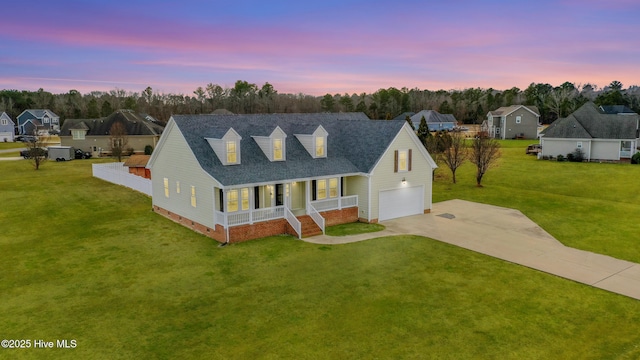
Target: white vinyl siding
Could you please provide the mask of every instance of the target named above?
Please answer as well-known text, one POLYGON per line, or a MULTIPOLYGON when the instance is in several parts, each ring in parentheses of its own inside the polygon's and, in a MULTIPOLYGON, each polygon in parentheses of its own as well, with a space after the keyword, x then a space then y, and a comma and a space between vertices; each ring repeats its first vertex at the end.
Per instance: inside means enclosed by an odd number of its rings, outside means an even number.
POLYGON ((405 126, 394 141, 386 151, 372 172, 370 195, 370 205, 367 207, 370 209, 369 220, 378 219, 379 205, 379 195, 380 191, 392 190, 404 187, 412 187, 424 185, 424 192, 422 202, 424 209, 431 209, 432 170, 431 165, 422 154, 418 146, 423 146, 409 132, 405 126), (394 167, 395 149, 399 148, 412 149, 412 161, 411 171, 394 173, 394 167), (405 179, 405 184, 401 183, 403 178, 405 179))
POLYGON ((152 157, 152 183, 153 195, 152 200, 153 204, 169 211, 213 229, 214 225, 214 187, 220 188, 220 184, 203 171, 176 125, 170 120, 152 157), (163 177, 191 186, 197 189, 195 196, 197 208, 191 206, 191 198, 190 187, 183 193, 166 198, 164 194, 163 177), (158 151, 161 145, 164 151, 158 151))

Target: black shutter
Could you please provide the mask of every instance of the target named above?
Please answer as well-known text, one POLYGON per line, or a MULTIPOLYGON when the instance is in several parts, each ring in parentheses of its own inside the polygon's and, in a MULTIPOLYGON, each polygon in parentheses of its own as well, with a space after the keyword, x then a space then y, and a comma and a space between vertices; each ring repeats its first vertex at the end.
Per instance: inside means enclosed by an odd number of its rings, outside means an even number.
POLYGON ((224 201, 223 190, 221 189, 219 189, 219 211, 224 212, 224 201))
POLYGON ((255 209, 259 209, 260 207, 260 196, 259 191, 260 187, 259 186, 255 186, 254 189, 254 207, 255 209))
POLYGON ((317 198, 316 191, 317 193, 317 187, 316 180, 312 180, 312 201, 315 201, 317 198))

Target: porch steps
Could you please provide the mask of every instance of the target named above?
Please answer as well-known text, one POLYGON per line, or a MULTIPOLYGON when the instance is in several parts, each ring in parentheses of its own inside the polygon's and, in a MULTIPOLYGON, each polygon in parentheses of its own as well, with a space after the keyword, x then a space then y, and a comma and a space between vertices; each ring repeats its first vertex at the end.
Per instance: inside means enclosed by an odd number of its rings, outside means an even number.
POLYGON ((313 220, 309 215, 305 215, 301 216, 297 216, 298 220, 300 220, 302 229, 302 237, 309 237, 322 234, 322 230, 320 228, 313 220))

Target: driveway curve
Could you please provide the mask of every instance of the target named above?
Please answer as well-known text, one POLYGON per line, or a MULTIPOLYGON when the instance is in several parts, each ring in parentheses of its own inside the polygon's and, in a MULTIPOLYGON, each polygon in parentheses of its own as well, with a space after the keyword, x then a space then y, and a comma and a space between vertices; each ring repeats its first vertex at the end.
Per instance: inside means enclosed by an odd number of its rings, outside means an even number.
POLYGON ((565 246, 517 210, 461 200, 451 200, 433 204, 433 211, 429 214, 419 215, 384 221, 385 230, 379 232, 338 237, 322 235, 302 239, 310 243, 325 244, 343 244, 381 237, 408 234, 424 236, 497 258, 578 282, 640 300, 640 264, 565 246))

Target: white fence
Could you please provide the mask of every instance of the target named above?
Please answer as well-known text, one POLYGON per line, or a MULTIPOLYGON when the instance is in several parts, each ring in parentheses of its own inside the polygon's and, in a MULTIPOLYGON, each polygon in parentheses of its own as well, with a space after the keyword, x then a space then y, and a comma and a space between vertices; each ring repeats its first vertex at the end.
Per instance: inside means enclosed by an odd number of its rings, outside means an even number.
POLYGON ((143 193, 149 196, 152 196, 152 184, 151 180, 135 175, 129 173, 127 167, 123 166, 123 162, 115 162, 117 163, 92 164, 92 170, 93 176, 109 182, 128 187, 132 189, 143 193))

